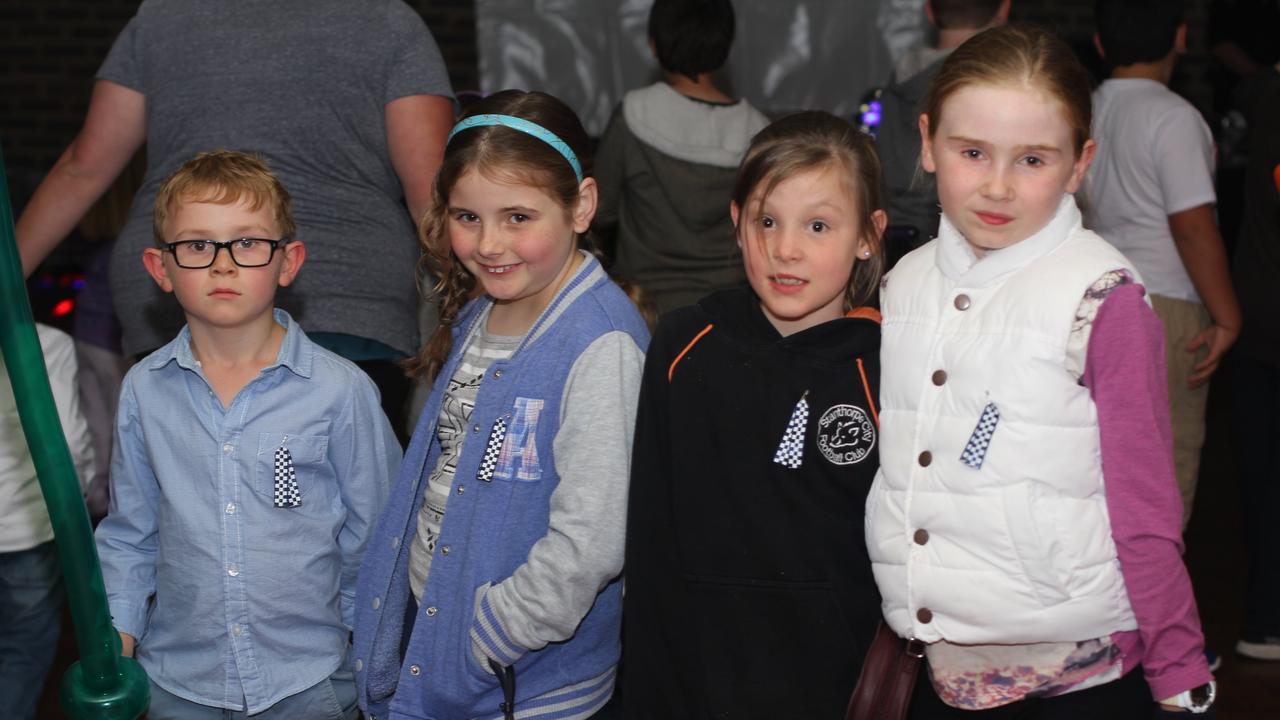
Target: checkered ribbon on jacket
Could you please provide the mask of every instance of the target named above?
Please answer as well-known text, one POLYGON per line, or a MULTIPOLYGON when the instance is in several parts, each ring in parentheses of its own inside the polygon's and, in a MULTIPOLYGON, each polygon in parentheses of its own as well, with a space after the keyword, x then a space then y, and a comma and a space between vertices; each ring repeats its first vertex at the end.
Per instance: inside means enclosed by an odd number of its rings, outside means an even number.
POLYGON ((775 453, 773 461, 790 469, 796 469, 801 466, 803 457, 803 447, 809 413, 806 390, 794 408, 783 437, 775 453))
POLYGON ((491 429, 483 456, 477 472, 477 480, 490 483, 493 479, 495 468, 498 462, 507 431, 507 427, 504 417, 499 417, 494 423, 491 429))
POLYGON ((975 469, 981 469, 993 435, 1000 418, 999 410, 994 403, 988 403, 984 409, 976 426, 961 454, 960 461, 975 469))

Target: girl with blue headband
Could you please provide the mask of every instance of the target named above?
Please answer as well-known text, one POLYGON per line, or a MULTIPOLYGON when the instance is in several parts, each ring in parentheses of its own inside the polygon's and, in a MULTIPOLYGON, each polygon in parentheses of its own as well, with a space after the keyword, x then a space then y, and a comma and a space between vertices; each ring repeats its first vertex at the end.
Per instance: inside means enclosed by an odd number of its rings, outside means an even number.
POLYGON ((381 718, 475 718, 480 717, 587 718, 611 698, 620 651, 621 582, 631 437, 648 333, 636 306, 580 244, 597 206, 585 131, 571 109, 552 96, 534 92, 504 91, 473 105, 451 133, 435 187, 434 205, 422 224, 421 237, 440 303, 440 326, 419 359, 418 369, 435 382, 392 495, 370 542, 358 583, 354 654, 360 703, 367 716, 381 718))

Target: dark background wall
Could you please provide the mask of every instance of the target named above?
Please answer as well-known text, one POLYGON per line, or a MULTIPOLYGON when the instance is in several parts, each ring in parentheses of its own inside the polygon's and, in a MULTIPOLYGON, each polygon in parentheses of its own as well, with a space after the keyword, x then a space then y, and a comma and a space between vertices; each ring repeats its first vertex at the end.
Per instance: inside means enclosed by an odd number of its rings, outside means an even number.
MULTIPOLYGON (((139 5, 137 0, 3 0, 0 4, 0 139, 10 173, 29 175, 46 171, 77 132, 86 108, 94 74, 113 41, 139 5)), ((440 45, 455 89, 478 88, 478 57, 475 34, 475 0, 408 0, 422 15, 440 45)), ((1087 50, 1091 29, 1093 0, 1013 0, 1013 19, 1042 23, 1057 30, 1077 47, 1087 50)), ((1190 0, 1188 7, 1190 53, 1180 66, 1174 87, 1203 109, 1209 106, 1210 89, 1206 77, 1208 62, 1204 42, 1208 0, 1190 0)))

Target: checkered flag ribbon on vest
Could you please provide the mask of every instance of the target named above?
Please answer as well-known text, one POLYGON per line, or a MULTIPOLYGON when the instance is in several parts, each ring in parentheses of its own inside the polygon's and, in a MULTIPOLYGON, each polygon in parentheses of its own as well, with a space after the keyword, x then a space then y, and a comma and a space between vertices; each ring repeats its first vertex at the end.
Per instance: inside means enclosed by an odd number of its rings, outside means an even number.
POLYGON ((504 417, 499 417, 492 426, 484 453, 477 474, 477 480, 485 482, 491 482, 494 476, 494 472, 500 457, 507 430, 506 423, 504 417))
POLYGON ((287 447, 281 446, 276 450, 274 458, 274 506, 278 508, 292 508, 299 507, 301 503, 300 489, 296 478, 296 474, 291 454, 287 447))
POLYGON ((1000 419, 1000 413, 995 403, 988 403, 985 407, 976 426, 961 455, 961 462, 975 469, 981 469, 995 429, 1000 419))
POLYGON ((791 469, 797 469, 802 465, 804 438, 806 433, 809 410, 806 391, 798 401, 792 413, 784 435, 775 453, 774 462, 791 469))

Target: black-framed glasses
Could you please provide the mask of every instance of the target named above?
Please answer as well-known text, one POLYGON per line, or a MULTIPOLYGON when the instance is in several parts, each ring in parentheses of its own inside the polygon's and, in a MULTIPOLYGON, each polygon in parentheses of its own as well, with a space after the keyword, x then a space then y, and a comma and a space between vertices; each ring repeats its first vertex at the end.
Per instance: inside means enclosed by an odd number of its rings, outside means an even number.
POLYGON ((242 268, 266 267, 272 260, 275 252, 282 244, 286 244, 291 238, 270 239, 246 237, 227 241, 219 241, 198 239, 164 243, 165 249, 172 253, 179 267, 187 269, 204 269, 213 265, 219 250, 226 248, 234 264, 242 268))

